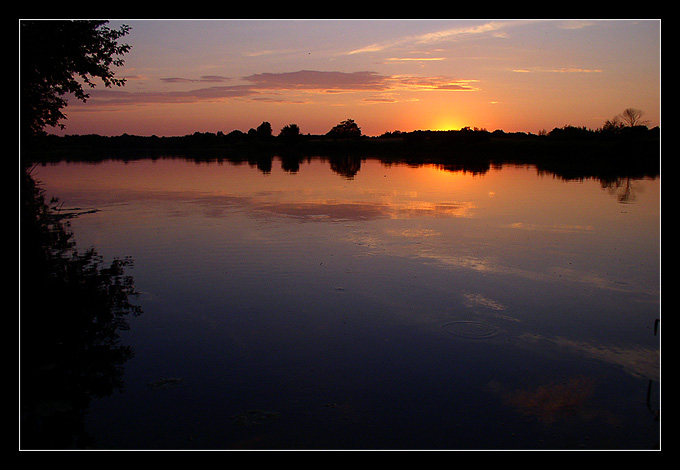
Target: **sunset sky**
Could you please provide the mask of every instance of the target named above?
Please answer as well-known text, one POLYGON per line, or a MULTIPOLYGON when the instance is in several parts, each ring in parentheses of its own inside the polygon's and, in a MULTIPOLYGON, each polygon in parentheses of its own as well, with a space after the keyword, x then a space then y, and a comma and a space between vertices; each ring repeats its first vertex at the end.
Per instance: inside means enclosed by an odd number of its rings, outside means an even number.
POLYGON ((642 110, 650 127, 660 125, 660 20, 269 20, 110 20, 112 29, 127 23, 132 29, 121 41, 131 46, 123 67, 114 69, 117 77, 128 79, 124 88, 96 86, 86 104, 70 99, 64 131, 47 129, 56 134, 145 135, 171 136, 205 132, 247 131, 269 121, 276 135, 284 125, 297 124, 302 133, 323 134, 345 119, 354 119, 365 135, 379 135, 388 131, 459 129, 464 126, 536 133, 567 125, 597 128, 630 106, 642 110))

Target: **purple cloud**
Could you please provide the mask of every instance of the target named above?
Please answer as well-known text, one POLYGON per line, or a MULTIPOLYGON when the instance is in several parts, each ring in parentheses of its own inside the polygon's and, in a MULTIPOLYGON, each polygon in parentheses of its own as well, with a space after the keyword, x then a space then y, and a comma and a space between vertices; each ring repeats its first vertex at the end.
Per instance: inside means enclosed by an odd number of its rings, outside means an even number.
MULTIPOLYGON (((300 70, 295 72, 271 73, 260 73, 242 77, 246 84, 234 85, 214 86, 181 91, 133 92, 106 88, 91 90, 91 97, 96 104, 103 105, 114 105, 156 103, 187 103, 249 97, 253 99, 266 99, 263 95, 285 90, 308 91, 314 93, 372 92, 376 93, 388 91, 396 92, 400 90, 417 91, 431 90, 454 91, 473 91, 477 89, 470 85, 471 80, 459 80, 440 77, 390 76, 368 71, 350 72, 300 70)), ((232 78, 216 75, 209 75, 194 79, 176 77, 161 78, 164 83, 224 82, 232 78)), ((369 101, 397 101, 392 97, 374 97, 369 101)), ((287 101, 281 97, 277 99, 287 101)))
POLYGON ((388 88, 386 81, 389 77, 372 72, 365 71, 348 73, 344 72, 333 72, 302 70, 297 72, 277 73, 263 73, 251 75, 243 78, 252 83, 254 88, 261 89, 301 89, 316 90, 320 89, 327 90, 365 90, 380 91, 388 88))
POLYGON ((178 77, 161 78, 160 80, 167 83, 181 83, 204 82, 222 82, 226 81, 231 80, 231 78, 222 76, 214 75, 206 75, 208 76, 203 76, 198 79, 190 79, 178 77))

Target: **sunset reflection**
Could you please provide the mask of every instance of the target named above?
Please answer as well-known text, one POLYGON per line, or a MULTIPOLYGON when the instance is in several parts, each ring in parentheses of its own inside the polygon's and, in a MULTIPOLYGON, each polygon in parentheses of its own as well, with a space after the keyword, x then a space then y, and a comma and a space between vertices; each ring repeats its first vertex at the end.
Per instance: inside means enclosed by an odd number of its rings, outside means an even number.
MULTIPOLYGON (((96 245, 104 255, 124 251, 135 258, 135 277, 147 319, 132 329, 142 351, 149 343, 174 359, 163 367, 175 370, 191 359, 191 370, 135 379, 149 384, 170 376, 187 384, 202 383, 201 374, 213 374, 213 367, 195 369, 195 364, 215 363, 230 382, 283 380, 284 397, 297 397, 298 384, 321 397, 329 382, 349 395, 327 398, 327 404, 368 400, 371 410, 357 409, 357 416, 372 416, 383 404, 361 395, 361 389, 389 396, 390 403, 421 414, 420 404, 383 388, 389 384, 437 399, 437 413, 428 417, 427 429, 453 406, 474 411, 490 430, 496 428, 496 401, 510 414, 527 418, 520 427, 537 425, 557 430, 571 422, 609 431, 621 418, 621 410, 600 400, 610 382, 635 399, 635 384, 642 383, 638 398, 651 404, 636 411, 653 426, 654 389, 659 379, 659 348, 652 331, 659 307, 659 208, 659 179, 639 179, 631 183, 638 197, 624 203, 612 187, 590 179, 566 181, 527 166, 503 165, 482 173, 447 169, 433 164, 413 165, 368 158, 341 167, 325 158, 300 159, 293 173, 276 157, 264 168, 253 162, 200 162, 165 159, 36 167, 36 177, 68 207, 99 209, 71 221, 83 246, 96 245), (450 396, 439 382, 457 385, 450 396), (182 355, 172 350, 181 344, 182 355), (348 178, 346 168, 356 168, 348 178)), ((275 413, 285 422, 286 399, 277 396, 275 413)), ((309 408, 319 407, 307 397, 301 400, 309 408)), ((223 404, 223 396, 209 399, 223 404)))
MULTIPOLYGON (((501 392, 506 403, 521 413, 548 425, 563 420, 579 419, 584 420, 603 419, 602 412, 594 407, 591 400, 596 388, 596 381, 590 377, 569 377, 566 381, 560 383, 554 382, 527 389, 520 389, 501 392)), ((496 384, 493 388, 499 388, 496 384)))
POLYGON ((23 448, 38 448, 57 437, 58 447, 94 450, 385 450, 660 449, 661 235, 660 20, 120 20, 20 20, 20 311, 22 369, 41 384, 22 388, 21 421, 30 426, 23 448), (80 315, 93 299, 106 303, 97 318, 80 315), (83 346, 96 361, 81 364, 83 346), (96 362, 95 374, 74 374, 96 362), (57 355, 41 353, 46 340, 57 355))
MULTIPOLYGON (((85 207, 147 201, 160 204, 159 209, 179 214, 198 209, 207 217, 227 217, 234 211, 244 212, 252 217, 284 217, 303 222, 377 222, 371 226, 371 238, 395 255, 435 262, 443 266, 543 280, 557 279, 619 290, 646 291, 653 288, 630 278, 637 253, 629 253, 631 267, 613 273, 596 261, 607 252, 603 247, 611 235, 609 226, 625 215, 622 211, 613 210, 620 201, 599 185, 558 181, 546 176, 537 176, 532 168, 509 167, 478 175, 464 171, 450 171, 435 165, 411 166, 399 164, 386 165, 374 160, 364 160, 354 178, 346 179, 321 158, 302 162, 294 175, 274 165, 271 172, 263 173, 247 164, 215 163, 208 164, 174 160, 141 161, 124 164, 81 165, 77 173, 64 180, 70 166, 44 167, 37 174, 53 192, 65 200, 76 199, 85 207), (402 243, 417 238, 418 244, 402 243), (535 191, 542 191, 542 198, 535 197, 535 191)), ((633 183, 646 198, 626 207, 645 221, 636 231, 636 244, 650 242, 652 247, 658 243, 658 196, 654 190, 642 190, 643 181, 633 183)), ((148 218, 149 212, 129 212, 126 218, 148 218)), ((618 250, 635 250, 635 245, 623 245, 618 250)))

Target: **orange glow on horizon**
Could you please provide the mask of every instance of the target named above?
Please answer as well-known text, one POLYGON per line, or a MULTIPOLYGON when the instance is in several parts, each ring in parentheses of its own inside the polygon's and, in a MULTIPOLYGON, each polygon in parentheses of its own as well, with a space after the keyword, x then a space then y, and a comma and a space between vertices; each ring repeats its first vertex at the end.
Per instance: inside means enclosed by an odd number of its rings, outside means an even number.
POLYGON ((440 131, 459 130, 466 126, 465 124, 462 124, 462 121, 455 117, 447 117, 449 116, 440 118, 433 123, 431 130, 440 131))
POLYGON ((344 119, 354 119, 365 136, 380 136, 386 132, 428 130, 445 131, 469 128, 535 133, 567 125, 596 129, 630 106, 642 110, 650 128, 660 124, 660 20, 624 21, 498 21, 482 20, 406 21, 392 28, 390 21, 229 21, 137 20, 113 23, 130 24, 132 31, 125 41, 133 47, 115 76, 127 80, 124 89, 96 86, 86 104, 73 98, 66 109, 65 129, 47 128, 46 132, 58 135, 72 134, 184 136, 199 132, 245 132, 267 121, 276 135, 285 125, 297 124, 303 134, 322 135, 344 119))

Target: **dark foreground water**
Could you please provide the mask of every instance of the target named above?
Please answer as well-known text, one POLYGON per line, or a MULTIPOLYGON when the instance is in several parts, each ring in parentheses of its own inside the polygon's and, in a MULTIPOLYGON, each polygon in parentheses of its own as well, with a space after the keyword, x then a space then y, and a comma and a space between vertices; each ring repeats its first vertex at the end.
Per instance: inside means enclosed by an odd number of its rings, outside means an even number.
POLYGON ((129 318, 130 329, 122 333, 122 342, 134 349, 134 357, 125 364, 124 387, 108 397, 93 399, 82 418, 82 429, 100 449, 651 449, 660 447, 660 331, 654 328, 660 313, 660 179, 601 181, 591 179, 566 181, 528 167, 504 166, 479 174, 427 166, 387 165, 368 159, 345 166, 315 158, 292 169, 275 164, 263 170, 253 165, 168 159, 92 164, 64 163, 36 168, 34 177, 67 208, 98 209, 70 221, 79 248, 93 247, 107 259, 131 256, 141 315, 129 318))

